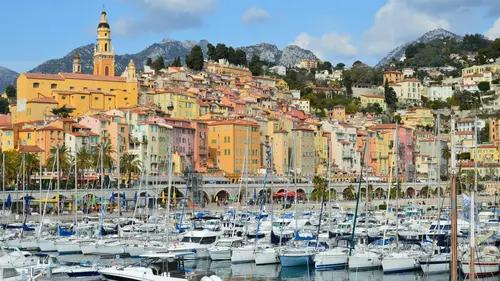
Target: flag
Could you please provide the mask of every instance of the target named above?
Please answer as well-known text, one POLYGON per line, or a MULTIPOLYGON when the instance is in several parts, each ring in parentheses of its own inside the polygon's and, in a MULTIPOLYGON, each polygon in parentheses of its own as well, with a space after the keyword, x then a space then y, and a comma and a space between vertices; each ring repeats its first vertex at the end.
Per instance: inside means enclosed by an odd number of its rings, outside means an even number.
POLYGON ((11 194, 8 194, 8 197, 6 202, 7 208, 11 208, 12 204, 12 201, 11 194))

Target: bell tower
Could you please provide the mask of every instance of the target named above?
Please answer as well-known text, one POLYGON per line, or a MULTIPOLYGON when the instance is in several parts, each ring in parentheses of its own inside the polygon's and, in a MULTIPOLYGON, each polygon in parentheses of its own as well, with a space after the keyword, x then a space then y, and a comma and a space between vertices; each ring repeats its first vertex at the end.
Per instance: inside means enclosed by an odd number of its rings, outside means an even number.
POLYGON ((95 48, 94 53, 94 63, 93 74, 99 76, 115 76, 114 61, 114 57, 115 55, 111 45, 111 34, 110 27, 107 20, 107 15, 105 11, 102 11, 100 21, 98 25, 97 32, 97 39, 95 48))

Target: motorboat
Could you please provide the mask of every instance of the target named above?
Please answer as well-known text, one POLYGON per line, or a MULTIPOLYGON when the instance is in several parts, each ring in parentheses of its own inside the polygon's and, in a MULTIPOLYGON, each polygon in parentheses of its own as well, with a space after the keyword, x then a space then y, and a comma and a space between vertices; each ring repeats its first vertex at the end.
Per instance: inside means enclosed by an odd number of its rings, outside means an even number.
POLYGON ((238 237, 231 237, 229 238, 221 238, 214 244, 208 248, 209 255, 211 260, 215 261, 224 260, 231 260, 232 252, 233 249, 238 248, 242 246, 242 238, 238 237))
POLYGON ((183 234, 180 241, 176 241, 172 242, 168 250, 173 253, 178 252, 194 252, 195 254, 186 258, 194 258, 196 259, 209 258, 208 248, 214 244, 219 238, 223 233, 220 231, 213 231, 205 229, 201 230, 195 230, 189 231, 183 234))
POLYGON ((449 272, 450 270, 450 254, 448 253, 434 253, 436 254, 422 256, 419 261, 422 271, 427 274, 434 274, 438 273, 449 272))

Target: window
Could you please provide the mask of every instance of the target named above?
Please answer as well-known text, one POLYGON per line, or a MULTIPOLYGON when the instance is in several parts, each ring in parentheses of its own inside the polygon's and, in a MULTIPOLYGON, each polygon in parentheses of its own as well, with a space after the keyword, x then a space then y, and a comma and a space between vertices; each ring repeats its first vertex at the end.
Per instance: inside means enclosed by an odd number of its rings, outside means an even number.
POLYGON ((125 97, 124 100, 127 101, 128 99, 128 97, 125 97))
POLYGON ((111 98, 108 98, 108 101, 111 101, 111 98))
POLYGON ((66 99, 66 96, 61 96, 61 99, 64 100, 66 99))
POLYGON ((109 68, 107 65, 105 68, 105 76, 109 76, 109 68))
MULTIPOLYGON (((106 51, 107 53, 108 49, 108 45, 106 42, 104 45, 104 51, 106 51)), ((106 75, 107 75, 107 74, 106 73, 106 75)))
POLYGON ((99 98, 98 97, 94 97, 94 100, 99 100, 99 98))
POLYGON ((85 96, 80 96, 81 100, 84 100, 85 98, 85 96))
POLYGON ((69 89, 71 90, 74 90, 74 87, 72 86, 71 85, 69 89))
POLYGON ((41 83, 35 82, 33 84, 33 88, 39 88, 40 84, 41 83))
POLYGON ((57 84, 56 83, 52 83, 51 85, 51 89, 56 89, 57 88, 57 84))

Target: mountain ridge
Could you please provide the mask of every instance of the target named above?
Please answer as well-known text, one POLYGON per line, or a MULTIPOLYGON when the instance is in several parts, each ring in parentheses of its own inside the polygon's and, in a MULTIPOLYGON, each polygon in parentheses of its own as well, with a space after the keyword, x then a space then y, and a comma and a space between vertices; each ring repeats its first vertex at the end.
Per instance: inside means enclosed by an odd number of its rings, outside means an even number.
POLYGON ((426 32, 414 40, 400 45, 392 50, 375 65, 376 69, 388 65, 393 59, 398 60, 404 57, 406 48, 411 45, 418 43, 427 43, 434 40, 439 39, 452 38, 458 40, 462 40, 463 37, 454 33, 449 31, 442 28, 438 28, 426 32))
MULTIPOLYGON (((191 40, 180 41, 171 39, 164 39, 159 42, 151 44, 140 51, 136 53, 128 54, 115 55, 115 72, 119 74, 123 72, 130 59, 133 59, 138 69, 143 69, 145 63, 148 58, 155 58, 162 56, 166 63, 171 63, 177 56, 183 60, 194 45, 199 45, 202 49, 205 57, 207 53, 207 45, 210 43, 206 40, 195 41, 191 40)), ((241 49, 246 52, 248 61, 254 55, 258 55, 261 59, 273 64, 277 64, 284 65, 288 67, 293 66, 298 63, 303 59, 319 59, 312 51, 304 49, 294 45, 289 45, 280 50, 276 45, 268 43, 261 43, 253 45, 237 47, 235 49, 241 49)), ((95 44, 89 44, 75 48, 62 57, 48 60, 33 68, 30 72, 41 72, 46 73, 69 72, 72 70, 72 59, 75 52, 80 53, 83 73, 92 73, 92 60, 95 44)))
POLYGON ((5 67, 0 66, 0 92, 3 92, 7 86, 12 84, 14 85, 19 74, 17 72, 5 67))

